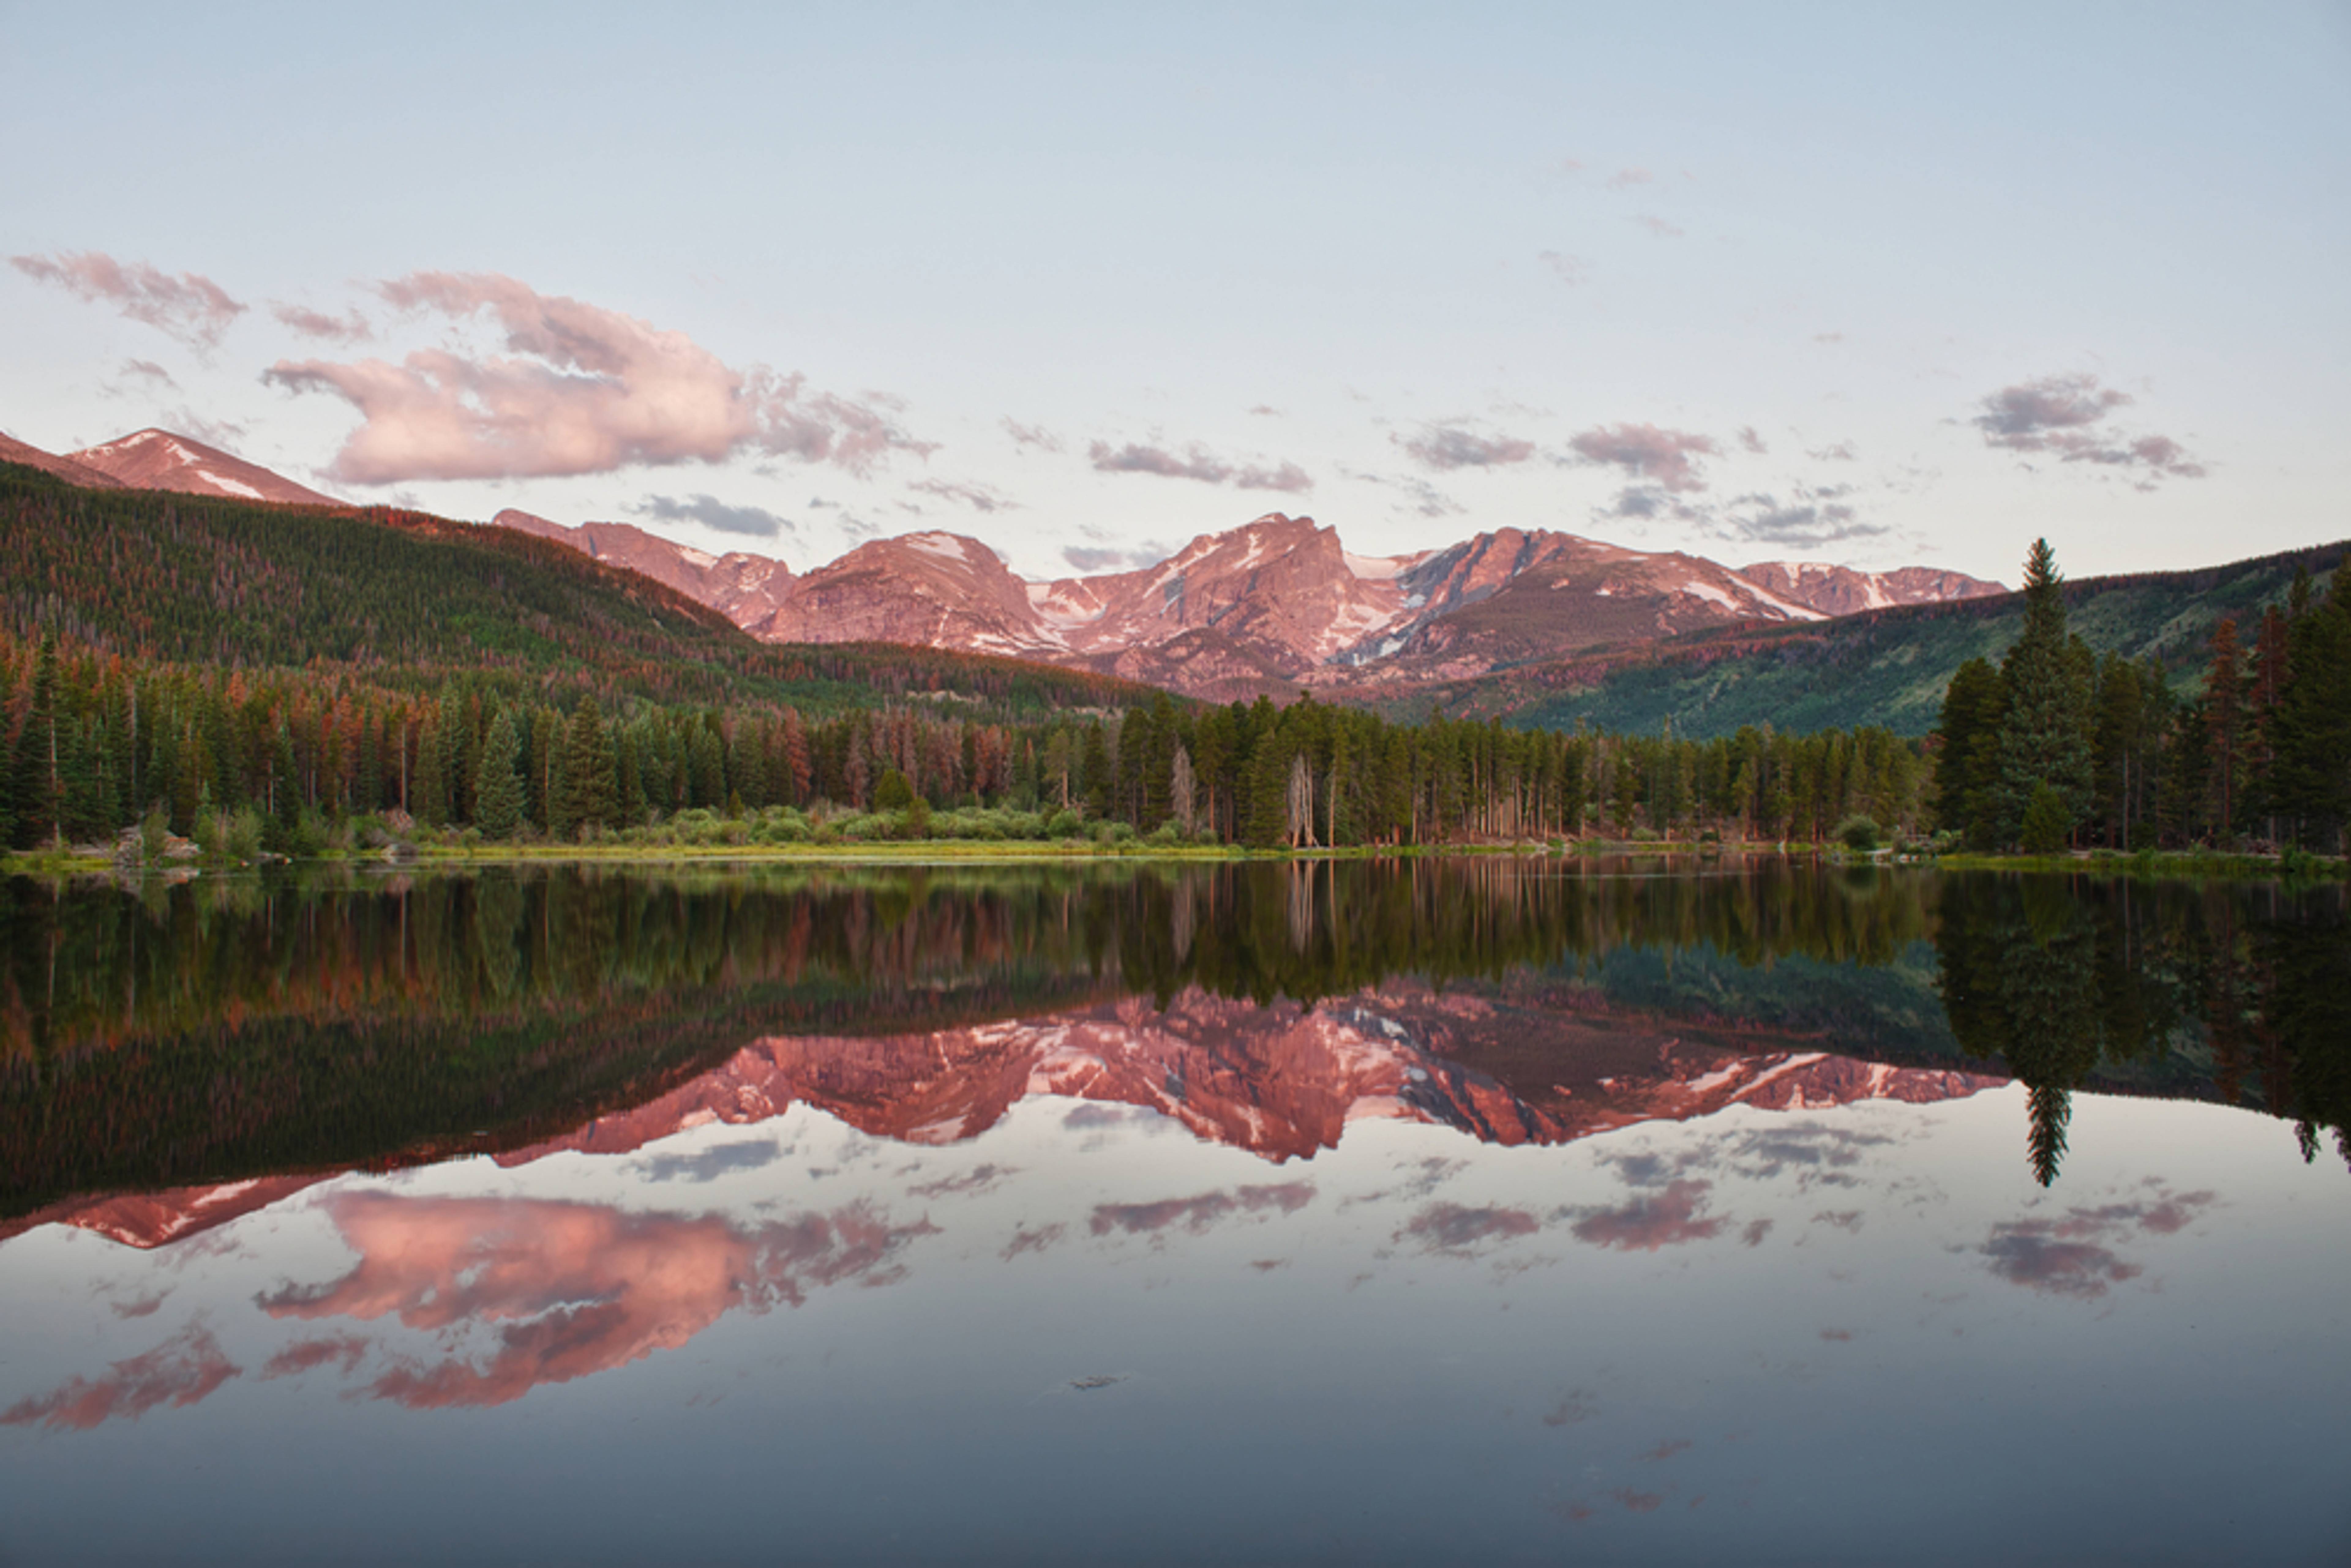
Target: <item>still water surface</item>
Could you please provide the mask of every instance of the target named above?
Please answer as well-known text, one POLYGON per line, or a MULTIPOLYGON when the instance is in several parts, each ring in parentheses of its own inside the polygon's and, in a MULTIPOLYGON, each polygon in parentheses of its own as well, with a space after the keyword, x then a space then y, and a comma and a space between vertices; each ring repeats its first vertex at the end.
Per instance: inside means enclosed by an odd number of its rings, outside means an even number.
POLYGON ((1696 1562, 2341 1563, 2350 1559, 2351 940, 2343 893, 1747 863, 1474 862, 1390 865, 519 872, 0 893, 0 1562, 1696 1562))

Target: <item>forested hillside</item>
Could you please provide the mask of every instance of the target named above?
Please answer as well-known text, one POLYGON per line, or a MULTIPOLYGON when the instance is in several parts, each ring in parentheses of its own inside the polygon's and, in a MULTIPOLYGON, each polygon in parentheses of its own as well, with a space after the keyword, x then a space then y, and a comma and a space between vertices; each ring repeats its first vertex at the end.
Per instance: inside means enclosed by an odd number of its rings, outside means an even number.
MULTIPOLYGON (((2021 593, 1940 604, 1901 607, 1816 622, 1695 632, 1645 647, 1603 649, 1576 659, 1518 669, 1426 691, 1395 707, 1502 717, 1510 723, 1566 728, 1580 721, 1611 731, 1654 734, 1669 716, 1677 733, 1703 737, 1728 735, 1749 724, 1789 730, 1881 726, 1901 735, 1923 736, 1938 723, 1945 689, 1954 674, 1971 658, 1997 659, 2023 631, 2025 601, 2021 593)), ((2063 588, 2071 628, 2096 653, 2166 664, 2175 685, 2194 689, 2208 661, 2213 631, 2224 618, 2248 627, 2285 597, 2298 570, 2323 580, 2351 547, 2345 543, 2193 571, 2085 579, 2063 588)))
POLYGON ((282 507, 153 491, 83 489, 19 464, 0 465, 0 629, 29 641, 52 632, 106 653, 177 664, 344 672, 374 685, 410 690, 462 672, 507 690, 535 690, 552 681, 572 690, 704 703, 784 703, 825 712, 914 693, 956 693, 998 716, 1131 705, 1155 694, 1129 682, 983 655, 865 644, 806 647, 759 644, 718 613, 647 579, 519 532, 401 510, 282 507))

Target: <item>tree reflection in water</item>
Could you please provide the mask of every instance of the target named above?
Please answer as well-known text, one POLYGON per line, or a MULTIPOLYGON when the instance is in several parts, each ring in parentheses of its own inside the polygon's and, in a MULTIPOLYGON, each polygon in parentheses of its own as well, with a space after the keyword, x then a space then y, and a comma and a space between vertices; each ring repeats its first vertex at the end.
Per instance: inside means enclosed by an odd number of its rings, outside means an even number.
MULTIPOLYGON (((1602 862, 1479 856, 1460 860, 656 872, 548 868, 396 877, 222 879, 65 891, 19 879, 0 890, 0 1213, 22 1214, 71 1193, 151 1187, 525 1146, 673 1091, 765 1037, 877 1039, 1071 1013, 1139 996, 1161 1009, 1187 993, 1259 1004, 1357 998, 1397 977, 1504 998, 1521 1012, 1601 1008, 1736 1050, 1741 1038, 1904 1066, 2004 1068, 2029 1086, 2029 1161, 2044 1185, 2056 1179, 2076 1090, 2193 1097, 2252 1106, 2294 1123, 2305 1156, 2351 1122, 2351 958, 2344 890, 1845 868, 1779 859, 1602 862)), ((1483 1070, 1551 1084, 1533 1040, 1483 1070)))

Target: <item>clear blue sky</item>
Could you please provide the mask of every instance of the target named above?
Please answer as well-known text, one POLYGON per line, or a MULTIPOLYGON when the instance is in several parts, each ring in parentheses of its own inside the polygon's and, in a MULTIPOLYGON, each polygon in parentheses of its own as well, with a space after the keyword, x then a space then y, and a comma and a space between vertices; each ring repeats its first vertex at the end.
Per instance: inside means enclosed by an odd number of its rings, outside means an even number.
POLYGON ((806 568, 872 534, 945 527, 986 539, 1032 577, 1162 548, 1275 508, 1314 515, 1364 554, 1425 549, 1497 526, 1546 527, 1721 558, 1925 561, 2013 580, 2025 543, 2046 532, 2071 573, 2183 566, 2351 537, 2351 13, 2343 5, 1973 6, 1 6, 0 430, 57 450, 162 423, 340 494, 478 517, 514 505, 564 520, 633 519, 706 548, 753 547, 806 568))

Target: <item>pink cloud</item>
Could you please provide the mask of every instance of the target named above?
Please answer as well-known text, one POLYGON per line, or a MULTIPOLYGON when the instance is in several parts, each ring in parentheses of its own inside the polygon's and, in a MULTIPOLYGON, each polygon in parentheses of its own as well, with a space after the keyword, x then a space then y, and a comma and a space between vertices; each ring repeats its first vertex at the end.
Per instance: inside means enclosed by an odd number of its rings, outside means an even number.
POLYGON ((268 1360, 260 1376, 265 1380, 297 1375, 325 1365, 337 1365, 346 1376, 353 1373, 371 1347, 368 1339, 357 1334, 339 1334, 295 1341, 268 1360))
POLYGON ((123 264, 102 253, 92 251, 76 254, 59 253, 51 256, 18 256, 9 258, 16 269, 37 281, 57 284, 88 302, 114 304, 123 317, 155 328, 195 349, 213 349, 227 327, 247 308, 209 278, 190 272, 172 277, 145 263, 123 264))
POLYGON ((1310 1203, 1317 1191, 1311 1183, 1301 1183, 1240 1187, 1230 1193, 1218 1190, 1191 1197, 1137 1204, 1110 1204, 1096 1206, 1090 1222, 1091 1233, 1099 1237, 1115 1230, 1134 1234, 1152 1234, 1177 1225, 1196 1234, 1234 1215, 1276 1209, 1285 1213, 1294 1212, 1310 1203))
POLYGON ((1058 454, 1063 450, 1061 439, 1048 429, 1039 424, 1026 424, 1006 416, 1000 423, 1018 448, 1035 447, 1047 452, 1058 454))
POLYGON ((2152 1201, 2070 1208, 2062 1218, 2033 1218, 1997 1224, 1980 1250, 1997 1277, 2042 1293, 2087 1301, 2105 1297, 2112 1286, 2141 1276, 2144 1268, 2119 1256, 2111 1246, 2137 1237, 2177 1234, 2218 1198, 2210 1190, 2179 1195, 2158 1191, 2152 1201))
POLYGON ((1655 237, 1665 239, 1677 239, 1686 236, 1686 231, 1681 227, 1657 216, 1645 214, 1635 215, 1632 221, 1643 227, 1655 237))
POLYGON ((1578 1239, 1595 1245, 1625 1250, 1650 1250, 1714 1238, 1727 1221, 1703 1214, 1709 1181, 1683 1178, 1668 1182, 1659 1192, 1637 1194, 1619 1207, 1587 1210, 1571 1228, 1578 1239))
POLYGON ((1297 493, 1311 490, 1314 479, 1294 463, 1285 461, 1272 467, 1244 466, 1236 472, 1233 482, 1238 488, 1297 493))
POLYGON ((1620 169, 1605 182, 1610 188, 1620 191, 1652 183, 1655 176, 1649 169, 1635 166, 1620 169))
POLYGON ((338 318, 305 307, 283 302, 272 302, 271 310, 276 319, 300 336, 347 343, 371 340, 375 335, 372 329, 355 308, 338 318))
POLYGON ((732 1309, 763 1312, 780 1302, 799 1305, 811 1287, 852 1281, 874 1286, 902 1276, 899 1256, 910 1239, 935 1229, 925 1222, 899 1227, 862 1203, 747 1229, 719 1217, 632 1213, 593 1204, 541 1200, 413 1199, 362 1192, 331 1199, 327 1211, 361 1262, 343 1279, 315 1289, 290 1288, 260 1301, 273 1316, 312 1321, 339 1316, 371 1321, 391 1314, 452 1344, 468 1329, 486 1331, 492 1341, 486 1360, 456 1349, 438 1361, 398 1364, 370 1385, 370 1394, 412 1407, 486 1406, 509 1403, 542 1385, 572 1381, 684 1344, 732 1309))
POLYGON ((1088 456, 1095 470, 1106 473, 1139 473, 1190 479, 1209 484, 1221 484, 1232 474, 1232 468, 1196 444, 1183 455, 1156 445, 1131 443, 1114 448, 1102 441, 1091 443, 1088 456))
POLYGON ((2053 376, 2001 389, 1983 400, 1983 410, 1971 422, 1985 433, 1987 444, 2017 450, 2038 451, 2049 447, 2051 432, 2075 430, 2102 421, 2114 408, 2129 404, 2133 401, 2126 392, 2100 387, 2096 377, 2084 373, 2053 376))
POLYGON ((959 482, 936 479, 926 479, 911 483, 910 489, 969 507, 982 514, 1017 508, 1019 505, 986 485, 976 482, 959 482))
POLYGON ((95 1380, 76 1377, 47 1395, 28 1398, 0 1413, 0 1425, 26 1426, 37 1424, 54 1429, 88 1430, 117 1416, 134 1420, 162 1405, 183 1407, 197 1404, 243 1370, 228 1359, 210 1330, 193 1324, 152 1351, 111 1364, 108 1375, 95 1380))
POLYGON ((1395 1236, 1396 1240, 1413 1239, 1426 1250, 1470 1256, 1482 1242, 1508 1240, 1535 1233, 1541 1224, 1534 1215, 1524 1210, 1497 1206, 1472 1207, 1440 1201, 1424 1207, 1395 1236))
POLYGON ((349 362, 281 361, 264 378, 297 392, 327 392, 353 404, 363 419, 327 470, 336 479, 375 486, 413 480, 567 476, 697 460, 716 463, 746 450, 831 462, 862 474, 893 450, 929 451, 872 404, 807 391, 800 376, 732 369, 684 334, 574 299, 546 295, 499 275, 423 272, 386 283, 379 290, 394 307, 464 321, 486 311, 503 331, 506 353, 475 357, 444 350, 416 350, 396 365, 379 358, 349 362))
POLYGON ((1428 425, 1411 436, 1397 435, 1391 438, 1423 465, 1437 470, 1509 465, 1528 460, 1536 451, 1531 442, 1501 436, 1487 437, 1458 425, 1428 425))
POLYGON ((2081 372, 2046 377, 2001 389, 1983 399, 1978 414, 1970 422, 1983 432, 1987 445, 2021 452, 2053 452, 2063 462, 2144 470, 2143 489, 2160 477, 2200 478, 2208 473, 2176 440, 2159 434, 2128 437, 2095 429, 2115 410, 2135 402, 2127 392, 2102 386, 2095 376, 2081 372))
POLYGON ((1267 466, 1227 462, 1196 442, 1181 453, 1154 444, 1130 443, 1115 447, 1102 441, 1090 443, 1088 456, 1093 469, 1105 473, 1140 473, 1218 485, 1229 482, 1238 488, 1297 493, 1313 488, 1314 480, 1295 463, 1284 461, 1267 466))
POLYGON ((1707 484, 1696 466, 1695 458, 1718 455, 1718 446, 1711 437, 1646 424, 1623 423, 1587 431, 1570 438, 1569 446, 1587 462, 1616 465, 1670 492, 1702 491, 1707 484))

